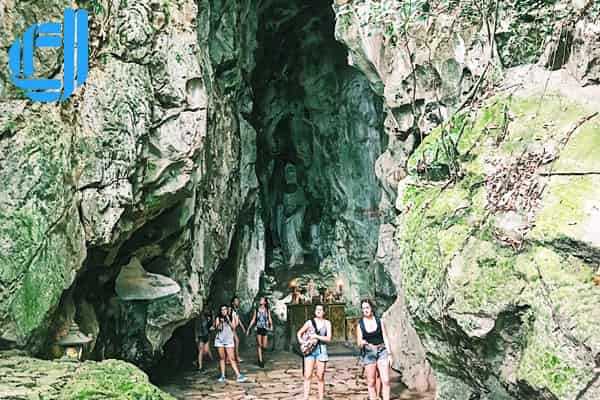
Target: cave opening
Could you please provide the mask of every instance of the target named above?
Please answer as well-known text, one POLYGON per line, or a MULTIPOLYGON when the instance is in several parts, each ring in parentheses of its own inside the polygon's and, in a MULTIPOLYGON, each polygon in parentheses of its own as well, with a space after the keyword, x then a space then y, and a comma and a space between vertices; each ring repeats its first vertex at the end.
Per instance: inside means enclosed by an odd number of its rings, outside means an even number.
MULTIPOLYGON (((335 15, 329 4, 299 1, 270 0, 257 2, 255 64, 252 75, 248 77, 253 106, 244 116, 256 132, 255 145, 257 190, 247 198, 235 220, 227 251, 212 272, 192 270, 193 247, 204 239, 195 235, 201 209, 189 205, 204 193, 184 193, 169 206, 114 246, 92 246, 74 288, 64 297, 60 312, 74 316, 81 328, 95 337, 94 350, 86 357, 99 360, 114 357, 126 359, 148 371, 153 382, 191 366, 195 356, 193 321, 189 320, 190 309, 215 308, 237 295, 242 299, 242 317, 247 323, 258 296, 267 296, 272 304, 275 329, 271 342, 274 350, 290 349, 286 330, 286 304, 290 302, 289 283, 293 281, 305 288, 311 280, 322 294, 343 281, 346 316, 358 315, 358 301, 364 297, 376 298, 382 312, 396 299, 395 287, 384 267, 376 259, 380 226, 388 216, 380 212, 382 190, 375 171, 376 161, 387 145, 383 125, 383 104, 361 72, 348 65, 346 49, 334 39, 335 15), (191 287, 182 287, 182 300, 164 298, 152 301, 120 301, 115 294, 115 280, 133 257, 137 258, 148 273, 170 276, 191 287), (204 293, 204 299, 195 299, 193 293, 204 293)), ((246 351, 253 351, 254 341, 247 338, 241 342, 246 351)))
MULTIPOLYGON (((346 303, 346 315, 358 315, 358 303, 361 297, 376 298, 382 310, 394 302, 396 293, 388 273, 376 260, 379 228, 385 216, 380 213, 381 187, 375 172, 376 161, 385 148, 387 137, 384 133, 382 101, 374 92, 361 72, 348 65, 346 49, 334 39, 335 16, 330 4, 298 1, 271 0, 259 2, 257 10, 255 64, 250 81, 253 109, 246 117, 256 132, 256 173, 258 188, 254 201, 244 205, 235 227, 227 257, 219 265, 208 285, 210 289, 204 306, 214 310, 237 294, 242 300, 241 317, 247 324, 258 296, 268 296, 272 306, 275 328, 270 344, 274 350, 290 349, 286 328, 286 304, 290 302, 289 283, 293 281, 302 286, 313 280, 321 293, 343 281, 344 291, 342 301, 346 303)), ((188 324, 176 330, 164 348, 182 349, 182 340, 189 341, 192 325, 188 324)), ((173 371, 189 367, 188 356, 178 364, 171 356, 165 356, 158 369, 173 371)), ((242 350, 253 351, 255 341, 242 337, 242 350)))
POLYGON ((287 284, 292 281, 304 287, 313 279, 321 294, 339 282, 345 287, 343 299, 348 305, 347 313, 358 313, 358 302, 361 297, 376 298, 384 308, 395 299, 395 291, 385 270, 375 259, 380 224, 385 217, 380 214, 381 186, 375 174, 376 161, 385 148, 387 137, 383 133, 382 100, 377 97, 362 73, 348 65, 346 49, 334 39, 335 15, 329 4, 316 7, 313 2, 293 1, 270 1, 263 4, 259 18, 257 37, 259 45, 256 54, 256 66, 252 81, 254 105, 250 120, 257 132, 257 154, 256 171, 260 186, 259 205, 265 228, 266 261, 261 290, 277 303, 280 318, 284 316, 285 302, 289 301, 287 284))

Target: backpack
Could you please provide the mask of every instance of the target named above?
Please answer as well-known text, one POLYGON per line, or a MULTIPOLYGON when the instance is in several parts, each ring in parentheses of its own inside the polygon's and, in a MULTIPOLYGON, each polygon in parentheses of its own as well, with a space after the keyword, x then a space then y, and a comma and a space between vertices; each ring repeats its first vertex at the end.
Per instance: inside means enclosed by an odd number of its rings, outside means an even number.
MULTIPOLYGON (((303 341, 300 345, 300 352, 305 356, 311 354, 319 343, 319 340, 315 339, 309 339, 311 332, 310 328, 304 333, 302 337, 303 341)), ((315 334, 317 332, 317 328, 315 320, 311 318, 311 322, 313 326, 315 334)))

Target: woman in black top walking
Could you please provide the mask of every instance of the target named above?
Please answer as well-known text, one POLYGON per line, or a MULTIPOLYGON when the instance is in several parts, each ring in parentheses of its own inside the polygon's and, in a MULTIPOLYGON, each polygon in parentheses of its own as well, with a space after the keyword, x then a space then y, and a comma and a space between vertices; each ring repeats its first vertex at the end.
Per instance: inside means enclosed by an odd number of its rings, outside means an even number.
POLYGON ((374 315, 374 307, 372 301, 368 299, 361 300, 361 307, 363 316, 359 322, 357 329, 357 343, 361 350, 361 361, 365 368, 367 380, 369 400, 377 400, 380 390, 383 400, 390 400, 390 392, 389 369, 392 359, 387 350, 389 348, 387 340, 387 333, 383 321, 374 315))
POLYGON ((208 355, 211 360, 214 360, 210 350, 209 338, 212 327, 213 321, 212 314, 210 310, 205 310, 202 315, 197 318, 195 322, 195 333, 196 341, 198 352, 198 369, 201 370, 203 369, 203 357, 205 354, 208 355))

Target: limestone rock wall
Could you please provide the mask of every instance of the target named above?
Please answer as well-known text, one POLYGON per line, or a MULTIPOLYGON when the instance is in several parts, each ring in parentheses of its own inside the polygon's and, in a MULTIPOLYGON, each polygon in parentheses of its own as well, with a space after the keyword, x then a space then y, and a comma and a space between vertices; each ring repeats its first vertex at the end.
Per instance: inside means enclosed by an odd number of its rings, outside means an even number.
MULTIPOLYGON (((90 70, 87 82, 66 104, 38 105, 24 100, 3 74, 0 78, 0 178, 2 188, 0 194, 0 335, 4 342, 40 351, 71 318, 77 319, 83 330, 96 335, 94 354, 99 357, 119 356, 144 366, 152 363, 175 328, 200 312, 215 270, 227 256, 241 208, 251 206, 257 182, 253 167, 256 159, 255 132, 243 117, 252 109, 246 79, 254 65, 253 56, 256 18, 250 1, 232 3, 213 1, 98 0, 78 2, 90 12, 90 70), (135 255, 148 271, 175 278, 182 290, 178 294, 154 301, 120 301, 114 291, 114 281, 120 270, 135 255)), ((5 50, 23 29, 34 22, 60 21, 66 3, 11 1, 0 6, 2 32, 0 46, 5 50)), ((60 54, 40 52, 41 75, 60 72, 60 54)))
POLYGON ((591 282, 598 262, 593 236, 597 195, 585 176, 547 177, 561 163, 593 171, 591 132, 597 131, 597 121, 590 120, 582 129, 573 129, 598 109, 593 90, 583 93, 580 86, 597 84, 597 1, 495 2, 391 1, 335 0, 336 36, 348 49, 349 63, 364 72, 374 90, 385 99, 386 131, 391 140, 376 165, 385 193, 380 207, 396 214, 396 218, 380 227, 378 256, 398 287, 398 299, 386 314, 386 321, 396 329, 393 350, 395 363, 408 386, 423 387, 437 383, 439 399, 488 398, 595 398, 597 389, 597 350, 588 329, 598 325, 590 307, 599 291, 591 282), (481 103, 498 85, 507 88, 503 97, 481 103), (505 68, 537 62, 548 69, 513 70, 505 68), (587 143, 589 158, 575 154, 578 140, 587 143), (561 70, 551 79, 549 70, 561 70), (566 69, 576 78, 567 79, 566 69))

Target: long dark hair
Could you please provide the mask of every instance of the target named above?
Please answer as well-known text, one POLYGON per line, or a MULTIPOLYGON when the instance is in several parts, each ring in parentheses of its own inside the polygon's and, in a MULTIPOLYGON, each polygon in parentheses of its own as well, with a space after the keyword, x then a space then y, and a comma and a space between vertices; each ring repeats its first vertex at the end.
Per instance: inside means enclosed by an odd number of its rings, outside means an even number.
POLYGON ((218 320, 222 322, 224 321, 230 324, 231 324, 231 320, 229 314, 229 306, 225 304, 222 304, 219 308, 217 315, 218 320), (223 314, 223 309, 225 308, 227 314, 224 317, 223 314))
POLYGON ((360 301, 361 314, 361 318, 364 318, 364 314, 362 311, 362 307, 365 303, 369 305, 371 309, 372 316, 375 317, 375 306, 374 302, 370 299, 369 298, 365 298, 360 301))
POLYGON ((260 305, 260 300, 263 299, 265 300, 265 307, 268 313, 269 310, 270 312, 270 307, 268 299, 266 296, 261 296, 258 301, 257 308, 257 313, 260 308, 261 304, 260 305))

